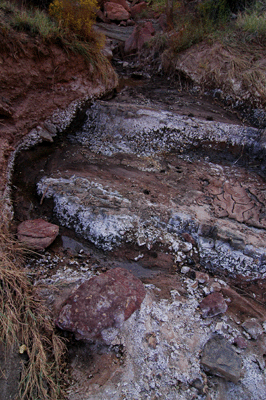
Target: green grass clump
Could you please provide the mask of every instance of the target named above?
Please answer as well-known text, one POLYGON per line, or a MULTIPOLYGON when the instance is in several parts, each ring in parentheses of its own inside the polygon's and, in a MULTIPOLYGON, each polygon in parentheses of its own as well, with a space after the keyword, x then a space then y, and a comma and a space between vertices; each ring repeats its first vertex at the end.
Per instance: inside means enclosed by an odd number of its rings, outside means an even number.
POLYGON ((30 9, 24 8, 20 8, 16 7, 12 2, 0 0, 0 21, 1 25, 19 32, 24 32, 34 37, 38 36, 45 41, 54 40, 64 35, 64 33, 60 26, 54 21, 52 20, 46 12, 37 8, 30 9))
POLYGON ((189 7, 179 2, 175 3, 174 20, 174 24, 175 32, 172 36, 171 46, 174 52, 177 53, 183 51, 207 38, 209 35, 218 30, 222 30, 228 21, 230 12, 226 0, 219 0, 215 2, 211 0, 206 0, 195 5, 189 7))
POLYGON ((241 29, 247 33, 253 36, 251 37, 266 40, 266 5, 258 1, 253 7, 243 13, 239 13, 237 20, 237 27, 241 29))
POLYGON ((19 31, 23 31, 28 33, 34 36, 39 35, 46 40, 52 39, 62 35, 62 31, 58 25, 43 11, 38 9, 36 9, 31 11, 27 10, 28 11, 15 12, 13 17, 11 20, 11 25, 15 30, 19 31))

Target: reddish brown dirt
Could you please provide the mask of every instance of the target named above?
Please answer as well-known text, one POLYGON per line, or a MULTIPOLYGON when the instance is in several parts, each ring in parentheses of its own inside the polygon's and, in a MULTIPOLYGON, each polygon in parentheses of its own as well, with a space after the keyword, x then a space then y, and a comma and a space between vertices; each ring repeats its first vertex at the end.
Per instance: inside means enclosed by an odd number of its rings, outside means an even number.
POLYGON ((0 190, 3 191, 6 183, 6 169, 9 156, 22 138, 34 128, 42 123, 57 110, 64 110, 72 102, 76 100, 82 101, 94 94, 98 94, 113 89, 117 83, 116 75, 110 65, 108 76, 105 83, 91 65, 89 65, 81 55, 72 53, 55 44, 46 45, 37 38, 30 38, 27 34, 15 33, 12 38, 6 37, 2 33, 0 37, 1 46, 0 65, 0 85, 1 89, 0 106, 0 190))

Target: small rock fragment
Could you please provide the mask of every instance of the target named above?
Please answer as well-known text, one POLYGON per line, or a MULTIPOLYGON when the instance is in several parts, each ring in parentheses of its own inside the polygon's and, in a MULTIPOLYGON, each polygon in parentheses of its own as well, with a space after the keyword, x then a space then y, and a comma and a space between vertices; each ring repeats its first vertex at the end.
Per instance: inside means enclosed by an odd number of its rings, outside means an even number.
POLYGON ((242 325, 242 326, 247 333, 254 339, 256 340, 263 332, 263 329, 260 323, 254 318, 249 318, 251 319, 247 319, 242 325))
POLYGON ((219 282, 213 282, 210 287, 210 291, 213 292, 219 292, 221 290, 221 286, 219 282))
POLYGON ((44 128, 49 132, 50 132, 51 135, 54 136, 57 134, 57 129, 56 125, 55 125, 48 121, 44 122, 44 128))
POLYGON ((200 307, 202 311, 202 314, 203 318, 215 316, 219 314, 224 313, 227 311, 227 305, 221 293, 219 292, 214 292, 204 298, 200 304, 200 307))
POLYGON ((209 280, 210 279, 208 274, 200 271, 196 271, 196 277, 197 281, 201 284, 207 283, 209 280))
POLYGON ((24 243, 28 247, 32 249, 39 250, 43 250, 49 246, 53 242, 57 236, 59 232, 59 226, 50 223, 40 218, 40 219, 31 220, 27 220, 18 225, 17 232, 18 240, 24 243))
POLYGON ((216 335, 208 340, 203 349, 201 361, 202 366, 209 371, 215 375, 225 378, 227 380, 237 383, 241 377, 242 363, 240 356, 236 353, 234 349, 221 335, 216 335))
POLYGON ((183 274, 187 274, 190 270, 190 267, 186 266, 183 266, 181 269, 181 273, 183 274))
POLYGON ((91 341, 99 340, 108 344, 113 340, 124 321, 128 319, 133 312, 140 308, 140 306, 145 296, 145 289, 141 281, 128 271, 122 268, 115 268, 92 278, 82 284, 65 302, 56 321, 56 325, 60 328, 74 333, 77 340, 84 339, 91 341))
POLYGON ((53 142, 53 138, 51 134, 45 129, 44 129, 41 127, 37 127, 37 130, 40 137, 43 141, 52 143, 53 142))
POLYGON ((221 332, 222 331, 224 327, 224 323, 221 321, 217 323, 215 327, 215 331, 217 332, 221 332))

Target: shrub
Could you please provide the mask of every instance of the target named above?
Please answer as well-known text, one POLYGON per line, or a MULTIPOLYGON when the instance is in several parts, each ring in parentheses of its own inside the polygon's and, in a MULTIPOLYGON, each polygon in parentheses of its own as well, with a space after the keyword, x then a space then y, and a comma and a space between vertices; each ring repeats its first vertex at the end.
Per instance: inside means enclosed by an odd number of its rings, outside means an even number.
POLYGON ((97 4, 97 0, 55 0, 50 4, 49 11, 50 15, 56 18, 60 24, 72 31, 84 37, 90 37, 91 31, 92 26, 95 21, 96 17, 97 4))
POLYGON ((204 24, 207 25, 219 22, 226 22, 228 18, 230 11, 229 5, 227 0, 206 0, 198 4, 197 8, 199 12, 201 18, 204 24))
POLYGON ((246 32, 258 38, 262 39, 266 39, 266 6, 262 4, 263 3, 258 1, 252 8, 248 10, 244 13, 239 14, 237 20, 237 26, 246 32))
POLYGON ((55 37, 59 35, 60 31, 59 27, 49 17, 45 12, 38 9, 31 11, 27 10, 19 12, 14 13, 14 15, 11 21, 11 25, 17 30, 27 32, 34 36, 39 35, 45 39, 49 39, 55 37))

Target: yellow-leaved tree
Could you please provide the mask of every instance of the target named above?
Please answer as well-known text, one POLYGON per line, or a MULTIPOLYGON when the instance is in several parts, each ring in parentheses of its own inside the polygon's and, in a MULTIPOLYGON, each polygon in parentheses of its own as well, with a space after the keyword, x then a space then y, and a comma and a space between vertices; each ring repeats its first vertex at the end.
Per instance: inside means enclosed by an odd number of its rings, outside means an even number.
POLYGON ((96 17, 96 12, 98 8, 98 4, 97 0, 54 0, 49 7, 49 11, 50 15, 57 19, 59 23, 66 27, 72 31, 85 37, 89 37, 91 32, 92 26, 95 21, 96 17))

